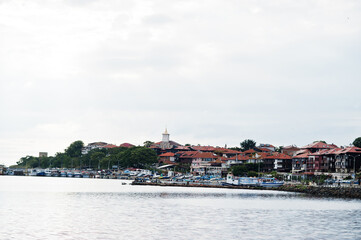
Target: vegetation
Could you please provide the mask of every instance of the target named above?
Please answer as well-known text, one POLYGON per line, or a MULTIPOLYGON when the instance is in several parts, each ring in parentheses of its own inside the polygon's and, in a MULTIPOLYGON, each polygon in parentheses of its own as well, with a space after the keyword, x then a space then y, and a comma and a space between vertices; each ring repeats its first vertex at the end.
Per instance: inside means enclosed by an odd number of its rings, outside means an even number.
POLYGON ((145 141, 143 144, 144 147, 148 147, 148 148, 155 143, 151 141, 145 141))
POLYGON ((242 149, 242 151, 246 151, 247 150, 252 149, 256 146, 256 142, 255 141, 250 139, 248 139, 244 140, 244 141, 240 143, 240 145, 242 149))
POLYGON ((258 174, 258 170, 262 168, 263 164, 263 163, 248 163, 246 164, 238 165, 231 167, 231 171, 233 175, 238 176, 257 176, 258 174))
POLYGON ((281 153, 284 147, 282 146, 278 146, 280 147, 276 147, 275 150, 277 152, 281 153))
POLYGON ((120 147, 108 149, 94 149, 82 156, 81 151, 84 145, 82 141, 75 141, 66 149, 64 153, 56 153, 55 156, 45 157, 38 158, 40 157, 29 156, 23 157, 18 161, 16 166, 12 167, 35 168, 39 167, 42 168, 50 168, 54 167, 61 168, 79 168, 108 169, 115 165, 121 168, 133 167, 136 168, 150 168, 153 164, 157 162, 158 158, 154 150, 146 147, 140 147, 124 148, 120 147))
POLYGON ((356 138, 353 142, 353 144, 356 148, 357 147, 361 148, 361 137, 356 138))

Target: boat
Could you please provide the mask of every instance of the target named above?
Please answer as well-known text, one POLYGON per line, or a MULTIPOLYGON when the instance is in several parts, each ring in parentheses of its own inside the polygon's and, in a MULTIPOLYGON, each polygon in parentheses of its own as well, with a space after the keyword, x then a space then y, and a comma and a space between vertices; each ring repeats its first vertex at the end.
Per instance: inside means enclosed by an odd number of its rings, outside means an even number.
POLYGON ((275 178, 259 178, 259 186, 264 187, 279 187, 283 185, 285 183, 282 181, 280 181, 275 178))
POLYGON ((228 173, 226 182, 223 182, 222 185, 227 186, 227 185, 236 186, 244 186, 263 187, 279 187, 283 185, 285 183, 282 181, 280 181, 274 178, 253 177, 234 177, 233 174, 229 174, 228 173))
POLYGON ((50 169, 45 169, 45 176, 46 176, 50 177, 52 172, 50 169))

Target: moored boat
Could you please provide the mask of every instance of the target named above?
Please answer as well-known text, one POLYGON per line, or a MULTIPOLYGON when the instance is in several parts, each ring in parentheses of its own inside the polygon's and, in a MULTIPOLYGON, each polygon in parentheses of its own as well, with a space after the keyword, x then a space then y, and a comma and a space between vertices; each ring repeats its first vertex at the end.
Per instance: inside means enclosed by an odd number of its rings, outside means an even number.
POLYGON ((228 173, 226 182, 221 183, 224 185, 241 186, 245 186, 264 187, 279 187, 283 185, 285 183, 282 181, 280 181, 274 178, 251 177, 235 177, 231 174, 229 174, 228 173))

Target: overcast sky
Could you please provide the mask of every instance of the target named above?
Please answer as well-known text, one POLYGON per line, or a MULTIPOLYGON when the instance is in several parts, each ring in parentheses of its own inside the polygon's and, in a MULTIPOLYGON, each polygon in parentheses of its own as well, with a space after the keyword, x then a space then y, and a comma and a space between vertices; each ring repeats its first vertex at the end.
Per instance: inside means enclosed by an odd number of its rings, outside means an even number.
POLYGON ((21 157, 28 155, 37 156, 39 151, 46 151, 51 155, 64 150, 72 141, 81 140, 85 143, 101 141, 117 144, 128 142, 138 145, 147 140, 159 141, 164 128, 168 128, 171 139, 180 143, 222 146, 237 146, 245 139, 253 139, 258 143, 270 143, 277 146, 295 144, 301 147, 317 139, 346 146, 361 134, 361 1, 246 1, 180 0, 164 1, 72 0, 33 1, 0 0, 0 164, 12 165, 21 157))

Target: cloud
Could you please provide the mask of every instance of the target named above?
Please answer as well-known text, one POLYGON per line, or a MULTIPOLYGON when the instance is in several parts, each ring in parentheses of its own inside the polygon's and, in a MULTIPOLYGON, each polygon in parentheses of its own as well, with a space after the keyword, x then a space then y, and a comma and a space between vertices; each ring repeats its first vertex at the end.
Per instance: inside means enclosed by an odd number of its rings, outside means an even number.
POLYGON ((39 151, 60 152, 73 141, 80 139, 86 142, 101 140, 119 144, 126 141, 141 145, 145 140, 157 140, 166 125, 175 141, 186 143, 237 146, 244 138, 252 138, 259 142, 283 145, 294 144, 305 145, 311 141, 321 139, 339 144, 347 144, 357 137, 355 133, 360 132, 360 90, 361 19, 359 12, 361 4, 357 1, 323 3, 323 1, 305 2, 274 1, 270 2, 238 1, 168 1, 149 1, 25 1, 2 1, 0 11, 0 108, 2 115, 0 129, 0 141, 7 146, 0 156, 0 162, 13 163, 26 154, 35 154, 39 151), (27 143, 26 147, 14 142, 27 143))

